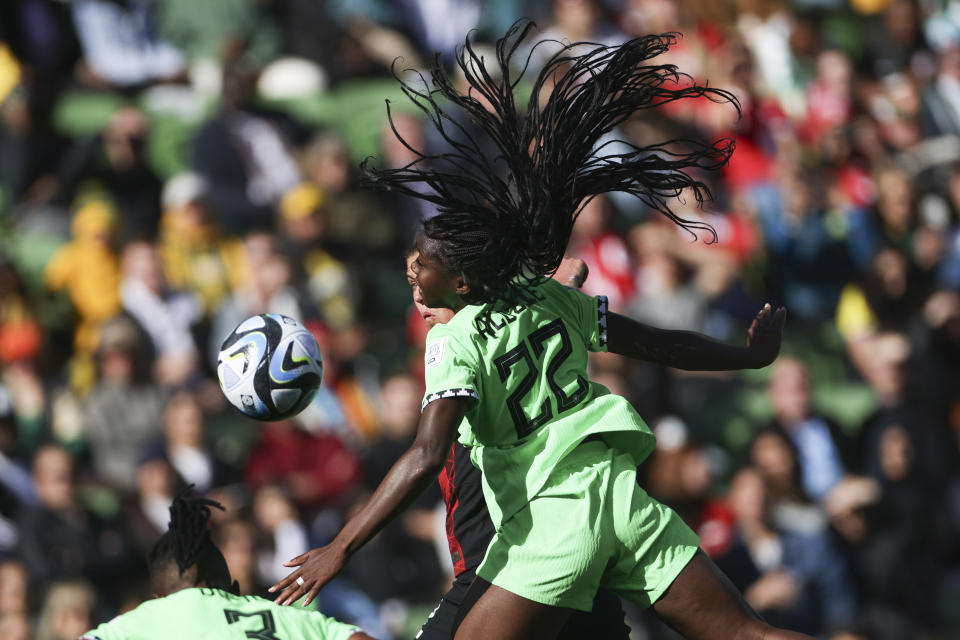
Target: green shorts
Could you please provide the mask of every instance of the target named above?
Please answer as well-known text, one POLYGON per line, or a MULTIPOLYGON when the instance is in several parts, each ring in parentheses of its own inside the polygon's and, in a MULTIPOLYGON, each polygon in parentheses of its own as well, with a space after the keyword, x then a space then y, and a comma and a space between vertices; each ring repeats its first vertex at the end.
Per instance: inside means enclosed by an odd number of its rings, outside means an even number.
POLYGON ((649 497, 637 483, 635 459, 630 455, 611 448, 601 441, 588 441, 581 444, 554 468, 545 487, 525 508, 508 518, 496 533, 477 572, 481 577, 510 592, 544 604, 589 611, 597 590, 603 588, 645 607, 654 603, 693 557, 699 545, 699 538, 672 510, 649 497))

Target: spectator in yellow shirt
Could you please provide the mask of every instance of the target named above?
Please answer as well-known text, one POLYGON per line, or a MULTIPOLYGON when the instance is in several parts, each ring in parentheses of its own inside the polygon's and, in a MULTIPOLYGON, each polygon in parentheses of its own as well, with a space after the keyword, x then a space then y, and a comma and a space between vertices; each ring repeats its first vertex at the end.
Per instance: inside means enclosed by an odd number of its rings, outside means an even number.
POLYGON ((212 314, 229 294, 237 289, 239 283, 249 278, 250 271, 242 240, 224 236, 215 220, 208 198, 209 186, 202 177, 191 173, 182 173, 170 179, 165 186, 162 197, 163 209, 158 247, 166 280, 172 289, 191 291, 201 300, 206 315, 212 314))
POLYGON ((44 276, 47 287, 53 291, 63 291, 68 295, 77 315, 77 323, 75 335, 75 350, 79 356, 91 356, 97 348, 100 325, 120 311, 119 292, 120 272, 117 254, 111 244, 117 216, 108 201, 97 199, 82 205, 75 213, 72 224, 72 239, 57 250, 45 268, 44 276))

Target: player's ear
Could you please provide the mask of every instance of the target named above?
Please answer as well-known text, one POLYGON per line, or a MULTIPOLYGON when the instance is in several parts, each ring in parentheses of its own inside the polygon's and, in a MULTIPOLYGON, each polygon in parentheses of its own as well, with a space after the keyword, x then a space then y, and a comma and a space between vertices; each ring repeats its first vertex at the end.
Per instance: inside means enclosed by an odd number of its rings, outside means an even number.
POLYGON ((469 293, 471 287, 467 283, 462 275, 455 277, 455 292, 459 295, 463 295, 469 293))

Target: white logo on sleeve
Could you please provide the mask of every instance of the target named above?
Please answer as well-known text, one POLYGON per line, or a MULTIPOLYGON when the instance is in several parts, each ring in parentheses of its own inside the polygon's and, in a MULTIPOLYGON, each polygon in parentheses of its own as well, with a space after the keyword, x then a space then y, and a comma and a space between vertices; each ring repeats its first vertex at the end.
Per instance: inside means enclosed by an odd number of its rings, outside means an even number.
POLYGON ((427 346, 425 353, 425 367, 430 368, 438 365, 443 362, 445 351, 445 346, 448 339, 445 337, 431 343, 427 346))

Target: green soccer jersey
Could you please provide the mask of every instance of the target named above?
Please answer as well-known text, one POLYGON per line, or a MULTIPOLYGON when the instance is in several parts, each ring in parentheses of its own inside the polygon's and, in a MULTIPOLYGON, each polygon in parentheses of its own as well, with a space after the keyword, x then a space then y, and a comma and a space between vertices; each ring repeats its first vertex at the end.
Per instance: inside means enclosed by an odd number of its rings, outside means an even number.
POLYGON ((281 606, 257 596, 237 596, 218 589, 200 588, 187 588, 165 597, 146 601, 136 608, 84 634, 80 640, 108 640, 198 638, 221 640, 245 640, 251 638, 262 640, 346 640, 359 631, 355 626, 342 623, 314 611, 295 606, 281 606))
POLYGON ((542 487, 551 468, 590 434, 606 433, 616 446, 632 454, 638 463, 651 453, 655 442, 651 431, 625 398, 611 394, 604 386, 587 381, 587 351, 606 351, 606 299, 602 296, 591 298, 549 279, 524 294, 520 302, 513 307, 470 305, 458 312, 448 324, 434 326, 428 334, 425 355, 426 389, 423 406, 441 398, 458 397, 474 399, 459 429, 459 442, 470 448, 472 461, 482 472, 485 498, 495 527, 527 503, 542 487))

